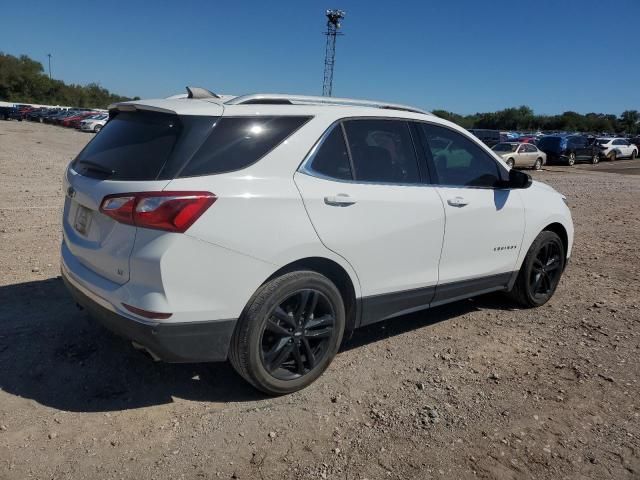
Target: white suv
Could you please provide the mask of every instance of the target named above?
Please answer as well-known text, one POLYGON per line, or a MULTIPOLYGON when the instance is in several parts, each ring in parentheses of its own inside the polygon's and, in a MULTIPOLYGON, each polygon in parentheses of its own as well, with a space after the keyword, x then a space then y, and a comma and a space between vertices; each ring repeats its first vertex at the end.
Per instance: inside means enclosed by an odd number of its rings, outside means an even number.
POLYGON ((623 138, 598 138, 597 141, 600 147, 600 156, 608 159, 614 161, 618 159, 627 157, 628 158, 635 159, 638 155, 638 147, 627 140, 623 138))
POLYGON ((109 122, 68 167, 65 177, 64 237, 61 249, 63 279, 78 303, 109 328, 147 350, 154 358, 172 362, 229 360, 247 381, 269 394, 283 394, 303 388, 321 375, 338 351, 344 332, 372 323, 492 291, 507 291, 524 307, 542 306, 554 293, 571 252, 574 226, 564 197, 550 187, 508 167, 491 150, 459 126, 412 107, 346 99, 276 95, 219 96, 200 89, 189 89, 188 95, 166 99, 124 102, 111 106, 109 122))

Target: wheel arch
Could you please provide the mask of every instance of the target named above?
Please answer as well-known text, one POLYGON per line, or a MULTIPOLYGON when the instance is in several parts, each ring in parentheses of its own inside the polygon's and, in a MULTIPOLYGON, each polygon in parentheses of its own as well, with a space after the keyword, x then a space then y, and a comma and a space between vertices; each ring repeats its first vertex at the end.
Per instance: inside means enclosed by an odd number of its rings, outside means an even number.
POLYGON ((544 227, 542 231, 550 231, 557 234, 560 238, 563 244, 565 255, 567 254, 569 245, 569 240, 568 233, 566 229, 562 224, 558 222, 554 222, 544 227))
POLYGON ((283 266, 273 273, 264 283, 289 272, 299 270, 312 270, 325 276, 335 284, 342 296, 345 308, 346 320, 346 331, 352 331, 357 327, 359 310, 355 287, 350 275, 343 266, 333 260, 323 257, 308 257, 293 261, 283 266))

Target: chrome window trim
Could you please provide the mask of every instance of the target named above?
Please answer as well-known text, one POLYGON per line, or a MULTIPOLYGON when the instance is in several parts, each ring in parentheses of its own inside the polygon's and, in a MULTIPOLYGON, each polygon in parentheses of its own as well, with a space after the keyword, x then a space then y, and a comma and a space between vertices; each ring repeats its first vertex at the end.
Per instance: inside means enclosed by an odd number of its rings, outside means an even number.
MULTIPOLYGON (((351 180, 340 179, 323 174, 314 170, 311 165, 319 148, 336 126, 341 125, 343 121, 364 119, 366 120, 371 119, 392 120, 417 123, 423 123, 436 126, 447 129, 468 139, 473 142, 482 150, 486 146, 472 134, 468 134, 461 132, 439 123, 426 120, 397 117, 363 116, 356 116, 352 117, 342 117, 332 122, 311 148, 302 161, 296 171, 309 176, 321 179, 340 183, 351 184, 415 187, 431 187, 491 190, 512 190, 507 187, 467 186, 448 185, 432 182, 428 179, 421 183, 371 182, 351 179, 351 180)), ((492 155, 485 151, 484 153, 494 162, 501 173, 508 177, 508 173, 500 163, 495 160, 492 155)), ((353 165, 345 133, 343 128, 343 135, 350 160, 353 176, 353 165)), ((416 139, 412 137, 415 150, 415 145, 416 139)), ((421 158, 418 154, 418 162, 421 158)), ((427 158, 423 159, 428 162, 427 158)))

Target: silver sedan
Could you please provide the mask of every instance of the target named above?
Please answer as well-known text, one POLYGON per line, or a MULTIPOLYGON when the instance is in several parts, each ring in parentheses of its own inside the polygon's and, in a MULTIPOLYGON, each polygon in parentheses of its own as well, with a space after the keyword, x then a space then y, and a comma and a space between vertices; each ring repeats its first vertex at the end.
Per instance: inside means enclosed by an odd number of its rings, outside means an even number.
POLYGON ((499 156, 511 167, 530 167, 539 170, 546 164, 546 154, 538 149, 534 144, 513 142, 503 142, 495 145, 492 149, 499 156))

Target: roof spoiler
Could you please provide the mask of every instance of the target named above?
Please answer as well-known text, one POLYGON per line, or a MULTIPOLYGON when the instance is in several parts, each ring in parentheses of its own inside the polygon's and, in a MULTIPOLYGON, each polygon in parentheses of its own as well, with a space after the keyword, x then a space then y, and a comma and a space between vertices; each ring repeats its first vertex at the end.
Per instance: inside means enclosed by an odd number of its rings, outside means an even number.
POLYGON ((196 87, 186 86, 187 94, 187 98, 194 99, 199 99, 214 98, 219 99, 222 97, 204 88, 200 87, 196 87))

